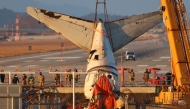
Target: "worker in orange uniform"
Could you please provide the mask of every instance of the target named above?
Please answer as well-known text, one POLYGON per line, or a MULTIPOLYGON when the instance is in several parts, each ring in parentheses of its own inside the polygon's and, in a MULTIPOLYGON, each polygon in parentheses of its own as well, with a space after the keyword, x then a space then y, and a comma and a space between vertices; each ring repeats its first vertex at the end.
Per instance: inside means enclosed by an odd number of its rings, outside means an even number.
POLYGON ((26 78, 27 78, 26 74, 23 74, 22 77, 22 85, 26 85, 26 78))
POLYGON ((42 76, 42 72, 40 72, 38 78, 39 87, 43 88, 42 87, 44 86, 44 83, 45 79, 43 74, 42 76))

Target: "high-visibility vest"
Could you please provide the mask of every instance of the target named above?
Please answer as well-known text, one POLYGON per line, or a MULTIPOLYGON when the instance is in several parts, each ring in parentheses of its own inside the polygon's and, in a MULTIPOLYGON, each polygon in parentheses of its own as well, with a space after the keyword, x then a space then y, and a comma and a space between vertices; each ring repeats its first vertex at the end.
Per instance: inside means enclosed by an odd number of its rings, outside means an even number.
POLYGON ((53 76, 55 80, 59 79, 60 77, 60 75, 58 74, 54 74, 53 76))
POLYGON ((28 81, 30 85, 31 84, 34 84, 34 77, 29 77, 28 81))
POLYGON ((129 74, 130 78, 134 78, 135 76, 134 72, 130 72, 129 74))
POLYGON ((44 76, 43 75, 39 75, 38 78, 39 83, 40 82, 44 82, 44 76))

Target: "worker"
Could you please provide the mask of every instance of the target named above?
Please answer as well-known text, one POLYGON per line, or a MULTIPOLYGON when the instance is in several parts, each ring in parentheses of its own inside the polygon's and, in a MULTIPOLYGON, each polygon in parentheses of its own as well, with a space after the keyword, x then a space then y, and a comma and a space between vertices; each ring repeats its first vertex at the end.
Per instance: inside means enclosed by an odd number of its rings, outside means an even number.
MULTIPOLYGON (((4 83, 5 78, 5 74, 0 74, 1 82, 2 83, 4 83)), ((1 72, 4 72, 4 70, 5 69, 1 68, 1 72)))
MULTIPOLYGON (((75 83, 77 83, 80 78, 80 74, 76 73, 75 76, 75 83)), ((76 69, 75 67, 74 72, 78 72, 77 67, 76 69)))
POLYGON ((44 81, 45 79, 43 74, 42 76, 42 72, 40 72, 38 78, 39 87, 42 88, 44 85, 44 81))
POLYGON ((66 79, 69 80, 70 85, 73 77, 71 73, 71 69, 69 68, 65 71, 69 72, 67 75, 66 79))
POLYGON ((149 75, 151 72, 147 71, 149 70, 147 68, 143 75, 144 83, 148 83, 149 75))
POLYGON ((167 85, 171 85, 172 80, 172 76, 171 72, 167 72, 169 73, 166 73, 166 83, 167 85))
POLYGON ((135 78, 135 74, 132 68, 129 72, 129 75, 130 83, 134 83, 135 78))
POLYGON ((32 73, 28 79, 28 83, 32 89, 33 87, 34 89, 35 77, 34 79, 33 75, 32 73))
POLYGON ((4 83, 5 78, 5 74, 0 74, 1 79, 1 83, 4 83))
POLYGON ((23 74, 22 77, 22 85, 26 85, 26 78, 27 78, 26 74, 23 74))
MULTIPOLYGON (((54 73, 53 77, 55 81, 55 82, 57 86, 60 82, 60 74, 54 73)), ((55 71, 56 72, 58 72, 57 68, 55 71)))
POLYGON ((17 74, 15 74, 12 80, 12 83, 15 84, 19 83, 19 80, 17 74))
POLYGON ((22 101, 22 109, 27 109, 28 108, 28 104, 23 100, 22 101))

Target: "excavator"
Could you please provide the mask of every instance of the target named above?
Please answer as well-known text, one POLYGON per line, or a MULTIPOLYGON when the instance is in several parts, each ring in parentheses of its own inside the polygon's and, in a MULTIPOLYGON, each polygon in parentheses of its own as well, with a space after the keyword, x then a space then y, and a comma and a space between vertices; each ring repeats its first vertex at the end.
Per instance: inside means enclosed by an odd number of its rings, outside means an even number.
POLYGON ((189 92, 190 80, 190 50, 189 39, 190 35, 189 26, 189 22, 185 6, 183 0, 160 0, 161 5, 160 7, 160 11, 162 11, 163 22, 165 26, 166 31, 169 43, 171 56, 170 63, 171 61, 171 80, 172 84, 168 86, 166 85, 162 87, 158 95, 157 97, 156 95, 155 101, 156 103, 169 104, 178 103, 182 101, 180 100, 184 100, 184 97, 190 96, 188 95, 183 95, 188 92, 189 92))

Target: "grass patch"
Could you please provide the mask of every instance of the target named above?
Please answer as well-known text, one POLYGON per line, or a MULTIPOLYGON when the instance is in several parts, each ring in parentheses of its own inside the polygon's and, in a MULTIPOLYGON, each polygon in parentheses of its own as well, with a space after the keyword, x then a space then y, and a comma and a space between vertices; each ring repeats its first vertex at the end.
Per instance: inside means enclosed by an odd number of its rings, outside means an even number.
POLYGON ((65 50, 77 48, 79 47, 69 41, 65 39, 46 39, 44 40, 28 40, 16 41, 10 42, 6 41, 0 42, 0 58, 5 57, 15 56, 28 54, 44 52, 55 51, 60 51, 61 49, 61 43, 64 43, 64 47, 63 45, 62 49, 65 50), (32 50, 28 50, 28 46, 32 46, 32 50))

